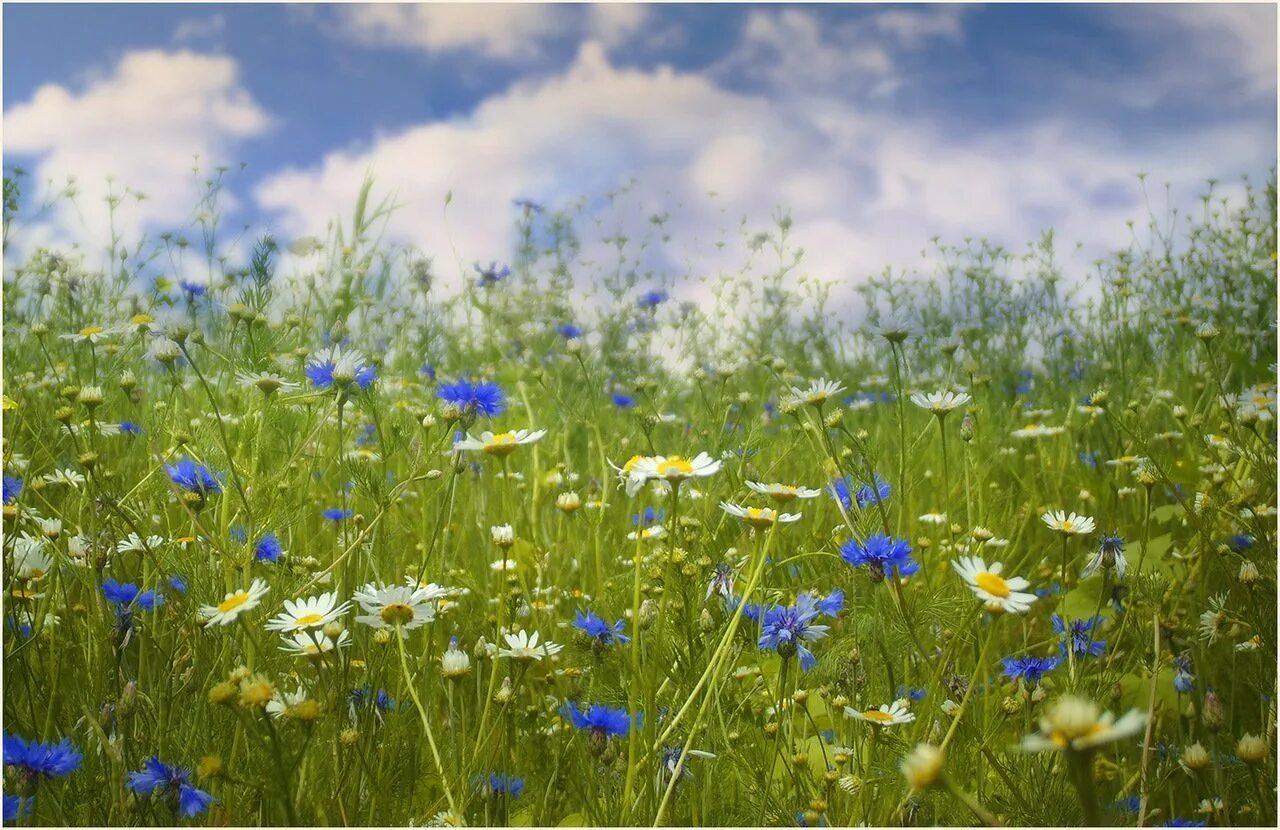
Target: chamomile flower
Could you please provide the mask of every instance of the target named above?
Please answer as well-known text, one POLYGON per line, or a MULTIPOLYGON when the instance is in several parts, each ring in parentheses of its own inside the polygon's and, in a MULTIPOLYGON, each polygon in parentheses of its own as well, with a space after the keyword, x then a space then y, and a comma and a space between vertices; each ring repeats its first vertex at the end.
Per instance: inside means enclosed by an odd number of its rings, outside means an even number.
POLYGON ((900 725, 915 721, 915 714, 909 711, 901 701, 895 701, 888 704, 884 704, 879 707, 860 711, 851 707, 845 707, 845 716, 869 723, 877 727, 886 727, 900 725))
POLYGON ((271 718, 276 719, 287 717, 310 721, 315 719, 320 714, 318 702, 310 699, 308 691, 302 686, 291 692, 283 692, 276 690, 271 699, 266 703, 265 710, 271 718))
POLYGON ((822 495, 820 490, 777 483, 766 484, 754 481, 747 481, 746 486, 755 492, 767 496, 777 502, 782 503, 788 503, 798 499, 810 499, 822 495))
POLYGON ((508 456, 521 446, 533 443, 545 436, 546 430, 531 431, 524 429, 497 433, 485 430, 478 439, 468 434, 464 438, 455 442, 453 448, 458 451, 478 451, 498 457, 508 456))
POLYGON ((782 402, 783 408, 794 408, 804 405, 821 406, 831 399, 839 395, 845 388, 843 384, 838 381, 820 378, 810 382, 807 387, 790 387, 789 392, 782 402))
POLYGON ((1084 535, 1095 531, 1095 523, 1093 517, 1083 516, 1073 512, 1069 514, 1061 510, 1057 511, 1048 511, 1041 516, 1041 520, 1048 528, 1066 536, 1084 535))
POLYGON ((661 525, 656 525, 647 527, 628 533, 626 538, 630 541, 635 541, 638 539, 642 541, 653 541, 662 538, 666 535, 666 529, 661 525))
POLYGON ((918 407, 927 410, 936 416, 943 417, 952 411, 964 406, 972 400, 972 396, 967 393, 955 393, 948 391, 937 391, 929 393, 916 392, 911 395, 911 402, 918 407))
POLYGON ((963 556, 952 562, 953 567, 979 599, 985 603, 987 610, 993 612, 1025 613, 1036 599, 1035 594, 1024 592, 1030 583, 1022 577, 1002 577, 1003 564, 998 562, 987 565, 983 558, 976 556, 963 556))
POLYGON ((347 647, 350 642, 350 632, 344 628, 339 634, 336 640, 318 630, 304 630, 282 635, 282 644, 279 649, 294 656, 302 656, 313 657, 330 653, 347 647))
POLYGON ((647 479, 658 479, 673 483, 678 483, 689 479, 713 476, 721 469, 722 462, 713 458, 705 452, 701 452, 691 459, 681 456, 657 456, 642 459, 635 469, 637 473, 643 472, 647 479))
POLYGON ((435 598, 430 592, 412 585, 381 586, 370 582, 354 593, 353 597, 366 613, 355 617, 356 621, 377 629, 400 629, 403 634, 434 621, 437 611, 435 598))
POLYGON ((649 479, 648 471, 652 465, 653 458, 640 455, 634 455, 620 467, 609 461, 610 467, 614 470, 623 486, 628 497, 634 497, 649 479))
POLYGON ((45 550, 44 540, 24 534, 25 533, 14 538, 12 544, 12 551, 13 573, 16 578, 22 581, 41 579, 51 570, 52 563, 45 550))
POLYGON ((226 595, 222 601, 215 605, 206 605, 201 607, 200 612, 207 620, 206 625, 211 627, 215 625, 228 625, 235 621, 240 615, 258 606, 269 590, 267 583, 260 578, 255 578, 248 589, 238 589, 226 595))
POLYGON ((535 631, 531 636, 522 628, 517 634, 505 633, 504 638, 508 647, 499 649, 498 656, 524 661, 540 661, 545 657, 553 656, 562 650, 562 646, 550 641, 539 643, 540 634, 535 631))
POLYGON ((1034 423, 1012 431, 1011 435, 1016 438, 1021 439, 1031 439, 1055 436, 1063 433, 1066 429, 1061 426, 1054 426, 1034 423))
POLYGON ((236 374, 236 379, 240 386, 247 389, 256 389, 264 395, 269 396, 277 392, 292 392, 301 388, 300 384, 289 380, 278 374, 270 371, 250 372, 241 371, 236 374))
POLYGON ((270 631, 290 632, 323 627, 341 617, 351 607, 349 602, 338 603, 336 592, 327 592, 317 596, 284 601, 284 612, 266 622, 265 628, 270 631))
POLYGON ((1067 750, 1081 752, 1137 734, 1146 724, 1146 715, 1135 708, 1117 720, 1112 713, 1102 713, 1098 705, 1092 701, 1065 694, 1053 702, 1039 724, 1040 731, 1023 737, 1022 749, 1026 752, 1057 751, 1067 750))
POLYGON ((723 500, 719 505, 723 511, 729 515, 739 519, 748 526, 762 529, 771 527, 777 523, 785 524, 792 523, 800 520, 801 514, 780 513, 772 508, 750 507, 740 506, 723 500))

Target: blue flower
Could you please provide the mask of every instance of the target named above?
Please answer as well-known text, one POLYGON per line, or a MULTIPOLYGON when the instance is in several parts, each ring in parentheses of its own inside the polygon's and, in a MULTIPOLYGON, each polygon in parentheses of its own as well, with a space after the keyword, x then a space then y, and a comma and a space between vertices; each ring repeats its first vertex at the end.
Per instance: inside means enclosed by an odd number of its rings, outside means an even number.
POLYGON ((605 646, 615 644, 625 644, 631 639, 621 633, 624 629, 625 621, 620 619, 611 626, 602 618, 589 611, 584 614, 580 609, 575 615, 573 626, 583 632, 598 645, 605 646))
POLYGON ((758 645, 761 650, 774 650, 785 660, 798 653, 802 670, 807 671, 816 664, 816 658, 808 649, 805 644, 827 636, 828 626, 813 623, 820 612, 813 594, 800 593, 794 606, 774 606, 765 613, 758 645))
POLYGON ((247 541, 247 532, 242 525, 234 525, 229 529, 228 534, 233 541, 242 544, 247 541))
POLYGON ((496 383, 482 381, 474 382, 464 377, 453 383, 441 385, 437 390, 437 397, 443 401, 456 407, 466 414, 476 413, 491 417, 496 416, 505 410, 505 395, 496 383))
POLYGON ((1160 826, 1167 827, 1203 827, 1207 826, 1207 822, 1203 820, 1184 819, 1176 817, 1164 823, 1160 826))
POLYGON ((612 401, 615 406, 622 409, 631 409, 637 404, 634 398, 623 393, 616 392, 612 394, 612 401))
POLYGON ((600 704, 592 704, 584 714, 573 701, 568 701, 560 708, 561 716, 570 719, 575 728, 582 730, 590 730, 594 736, 606 739, 612 736, 623 736, 628 734, 632 728, 641 729, 643 722, 643 712, 638 712, 632 717, 625 708, 612 709, 600 704))
POLYGON ((565 323, 557 326, 556 331, 562 336, 567 339, 572 339, 581 337, 583 333, 581 328, 574 324, 570 323, 565 323))
POLYGON ((845 598, 844 592, 840 589, 835 589, 825 597, 817 600, 816 605, 820 613, 833 618, 837 617, 842 609, 844 604, 845 598))
POLYGON ((633 526, 647 527, 662 522, 665 517, 665 510, 655 510, 652 506, 647 506, 641 514, 632 514, 632 520, 633 526))
POLYGON ((903 686, 899 686, 897 693, 898 698, 908 698, 912 701, 918 702, 925 699, 927 695, 927 690, 920 688, 914 688, 903 686))
POLYGON ((121 432, 133 436, 137 436, 143 433, 142 427, 131 421, 122 421, 119 425, 121 432))
POLYGON ((2 495, 4 504, 9 504, 15 501, 21 493, 23 488, 23 481, 15 476, 5 475, 2 478, 2 495))
POLYGON ((1080 451, 1078 455, 1079 460, 1087 466, 1094 469, 1097 469, 1099 464, 1099 453, 1095 451, 1080 451))
POLYGON ((173 483, 184 490, 204 496, 221 493, 222 489, 221 482, 218 476, 207 467, 184 457, 179 459, 177 463, 172 465, 165 465, 166 472, 173 483))
POLYGON ((511 798, 518 798, 523 791, 525 782, 523 778, 507 774, 494 772, 489 775, 489 789, 493 795, 505 795, 511 798))
POLYGON ((885 502, 890 497, 891 489, 888 483, 877 473, 873 473, 873 483, 856 482, 851 476, 834 480, 828 488, 828 492, 843 506, 846 511, 852 510, 855 503, 859 509, 864 509, 873 504, 885 502))
POLYGON ((873 582, 880 582, 888 575, 893 574, 900 577, 912 575, 920 569, 911 557, 911 547, 906 540, 892 538, 882 533, 870 535, 862 544, 853 539, 847 541, 840 547, 840 557, 854 567, 867 567, 873 582))
POLYGON ((283 546, 274 533, 268 532, 257 541, 254 548, 254 560, 274 563, 279 560, 284 553, 283 546))
POLYGON ((154 590, 146 591, 140 591, 139 587, 131 583, 119 583, 111 578, 104 580, 102 587, 103 593, 108 601, 117 607, 118 614, 131 612, 134 606, 145 611, 151 611, 164 604, 164 596, 154 590))
POLYGON ((187 280, 180 280, 179 285, 182 290, 193 298, 205 295, 207 287, 201 284, 187 280))
POLYGON ((491 262, 487 267, 483 266, 477 261, 473 265, 474 270, 479 274, 478 284, 482 287, 487 287, 498 283, 505 279, 510 273, 510 269, 506 265, 499 267, 496 262, 491 262))
POLYGON ((67 776, 78 768, 82 760, 83 756, 69 739, 65 738, 58 743, 29 742, 18 736, 6 732, 3 736, 3 757, 5 767, 16 767, 28 776, 41 776, 59 778, 67 776))
POLYGON ((3 797, 3 822, 9 822, 16 821, 25 813, 29 814, 31 811, 30 799, 25 800, 16 795, 5 794, 3 797))
POLYGON ((1238 553, 1242 553, 1252 547, 1255 542, 1254 536, 1244 533, 1237 533, 1230 538, 1229 545, 1232 550, 1238 553))
POLYGON ((1092 656, 1100 656, 1105 652, 1106 642, 1092 637, 1092 631, 1103 622, 1102 617, 1095 617, 1089 620, 1072 620, 1066 623, 1058 614, 1052 614, 1051 621, 1054 631, 1061 635, 1060 648, 1060 655, 1066 657, 1069 640, 1071 652, 1077 657, 1092 656))
POLYGON ((1004 657, 1001 662, 1004 668, 1003 675, 1014 680, 1020 679, 1027 686, 1033 687, 1039 684, 1044 675, 1058 667, 1061 661, 1059 657, 1052 656, 1043 658, 1035 657, 1004 657))
POLYGON ((364 357, 355 351, 343 352, 336 348, 309 361, 304 369, 304 373, 310 382, 318 389, 327 389, 335 386, 346 387, 353 383, 361 390, 366 389, 377 379, 377 368, 364 362, 364 357))
POLYGON ((1175 675, 1173 681, 1173 685, 1176 691, 1182 694, 1189 693, 1193 687, 1193 664, 1189 654, 1184 653, 1174 658, 1175 675))
POLYGON ((170 589, 179 594, 186 594, 188 587, 184 578, 179 575, 174 575, 169 577, 168 582, 170 589))
POLYGON ((129 788, 139 795, 152 795, 159 791, 182 816, 190 818, 206 810, 214 800, 211 795, 192 786, 190 782, 191 774, 188 769, 168 765, 153 756, 146 761, 142 770, 129 773, 127 784, 129 788))
POLYGON ((668 300, 670 295, 664 290, 652 290, 641 295, 638 299, 638 305, 643 308, 653 308, 668 300))
POLYGON ((327 508, 322 511, 323 518, 336 523, 352 516, 352 510, 334 507, 332 508, 327 508))

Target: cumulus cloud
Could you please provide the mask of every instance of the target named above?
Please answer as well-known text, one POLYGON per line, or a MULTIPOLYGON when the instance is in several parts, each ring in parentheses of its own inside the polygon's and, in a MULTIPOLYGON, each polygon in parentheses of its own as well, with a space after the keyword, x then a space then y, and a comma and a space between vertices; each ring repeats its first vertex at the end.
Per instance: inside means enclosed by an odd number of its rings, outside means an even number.
POLYGON ((344 24, 343 31, 358 41, 373 45, 390 45, 423 49, 433 54, 470 50, 491 58, 509 60, 533 57, 540 53, 541 41, 555 34, 568 19, 571 11, 568 7, 537 3, 464 5, 456 4, 394 4, 371 3, 343 6, 340 11, 344 24))
POLYGON ((29 100, 12 105, 4 114, 6 162, 15 162, 14 156, 33 159, 32 178, 38 187, 50 182, 56 191, 68 177, 75 177, 78 194, 74 204, 62 203, 22 236, 26 242, 40 244, 50 241, 104 243, 109 221, 104 200, 110 186, 119 195, 126 187, 146 195, 146 199, 125 199, 116 217, 116 228, 127 238, 156 223, 171 227, 191 215, 207 175, 214 165, 233 162, 232 151, 238 142, 266 132, 272 119, 240 84, 238 65, 231 58, 180 51, 133 51, 125 54, 111 71, 92 78, 79 90, 53 83, 39 87, 29 100), (206 172, 201 176, 192 175, 196 165, 206 172))
POLYGON ((283 171, 262 183, 255 196, 289 235, 318 233, 352 198, 369 169, 393 185, 400 208, 391 221, 389 235, 452 261, 502 258, 511 248, 509 201, 523 195, 554 203, 605 192, 636 175, 630 196, 651 211, 671 210, 674 242, 689 244, 669 253, 670 268, 701 276, 733 267, 733 258, 713 245, 745 215, 753 228, 764 228, 776 207, 789 209, 795 221, 795 240, 809 252, 801 271, 832 282, 856 283, 888 264, 912 264, 933 235, 953 241, 982 234, 1017 250, 1052 225, 1062 240, 1089 242, 1088 254, 1127 240, 1126 220, 1145 216, 1138 172, 1172 183, 1184 199, 1199 193, 1205 178, 1266 169, 1275 140, 1264 128, 1221 127, 1133 146, 1118 137, 1064 118, 958 136, 920 118, 904 117, 850 105, 835 106, 829 98, 730 92, 710 77, 663 67, 651 71, 617 68, 599 44, 587 43, 562 74, 521 83, 485 100, 466 116, 428 123, 379 137, 369 146, 331 153, 319 165, 283 171), (454 194, 447 225, 441 209, 448 192, 454 194))

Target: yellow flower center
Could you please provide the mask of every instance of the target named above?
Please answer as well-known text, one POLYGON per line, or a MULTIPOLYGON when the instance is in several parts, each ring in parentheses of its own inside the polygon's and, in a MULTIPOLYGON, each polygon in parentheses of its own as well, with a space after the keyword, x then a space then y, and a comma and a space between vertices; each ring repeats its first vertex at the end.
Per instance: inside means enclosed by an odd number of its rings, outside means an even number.
POLYGON ((249 594, 243 591, 239 591, 228 597, 218 604, 217 609, 220 613, 228 613, 245 604, 249 599, 249 594))
POLYGON ((505 432, 493 435, 484 448, 484 452, 495 455, 502 456, 512 453, 518 446, 518 440, 513 432, 505 432))
POLYGON ((788 502, 797 498, 797 491, 795 487, 783 485, 776 485, 770 489, 770 495, 775 501, 782 502, 788 502))
POLYGON ((1063 520, 1060 524, 1060 529, 1065 532, 1070 532, 1074 530, 1074 524, 1069 520, 1063 520))
POLYGON ((765 508, 753 507, 748 507, 743 520, 748 524, 757 527, 769 527, 774 523, 775 517, 774 511, 765 508))
POLYGON ((657 471, 660 476, 667 478, 679 478, 688 477, 693 474, 693 467, 688 461, 681 457, 675 456, 666 459, 658 465, 657 471))
POLYGON ((975 575, 974 581, 977 586, 992 595, 1002 598, 1006 598, 1011 594, 1011 590, 1008 585, 1007 581, 998 575, 987 571, 982 571, 975 575))
POLYGON ((89 337, 103 333, 106 330, 100 326, 87 326, 81 329, 79 333, 81 337, 89 337))
POLYGON ((314 625, 322 620, 324 615, 317 613, 311 613, 299 617, 294 620, 296 626, 305 626, 314 625))
POLYGON ((893 720, 894 716, 890 713, 874 709, 872 710, 868 710, 863 713, 865 718, 878 722, 887 722, 893 720))
POLYGON ((380 616, 383 621, 389 624, 406 624, 410 622, 414 619, 414 611, 409 605, 402 603, 392 603, 385 606, 380 612, 380 616))
POLYGON ((633 455, 623 466, 623 471, 629 473, 633 471, 638 464, 642 461, 644 457, 640 455, 633 455))

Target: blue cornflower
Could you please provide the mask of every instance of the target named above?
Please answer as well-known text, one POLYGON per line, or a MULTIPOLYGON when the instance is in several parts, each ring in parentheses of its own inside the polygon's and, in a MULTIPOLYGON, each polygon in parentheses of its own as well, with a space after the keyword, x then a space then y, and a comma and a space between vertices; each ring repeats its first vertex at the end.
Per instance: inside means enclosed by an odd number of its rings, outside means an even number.
POLYGON ((5 767, 18 767, 19 774, 27 784, 33 786, 38 776, 58 778, 67 776, 78 768, 83 757, 69 738, 64 738, 58 743, 43 743, 36 741, 27 741, 20 737, 6 732, 3 736, 3 757, 5 767))
POLYGON ((190 818, 206 810, 214 800, 210 794, 194 787, 190 782, 191 774, 188 769, 167 765, 154 756, 146 761, 142 770, 129 773, 127 786, 139 795, 154 795, 158 792, 167 799, 169 805, 183 816, 190 818))
POLYGON ((565 323, 557 326, 556 331, 562 336, 567 339, 572 339, 581 337, 583 333, 581 328, 574 324, 570 323, 565 323))
POLYGON ((1120 812, 1137 813, 1140 808, 1141 800, 1139 796, 1135 794, 1127 798, 1109 804, 1107 808, 1120 812))
POLYGON ((183 456, 174 465, 165 465, 166 472, 173 483, 184 490, 204 496, 221 493, 222 489, 220 478, 207 467, 183 456))
POLYGON ((354 384, 360 389, 366 389, 376 380, 377 372, 376 367, 366 363, 363 355, 355 351, 343 351, 339 346, 334 346, 312 358, 304 368, 304 373, 310 382, 318 389, 327 389, 335 386, 342 390, 354 384))
POLYGON ((487 267, 478 262, 473 263, 473 268, 479 275, 478 284, 482 287, 486 287, 497 284, 507 277, 511 273, 509 267, 504 265, 499 267, 496 261, 492 261, 487 267))
POLYGON ((30 799, 26 799, 24 804, 24 799, 16 795, 3 794, 3 822, 9 822, 16 821, 24 814, 29 814, 31 811, 30 799))
POLYGON ((1184 653, 1174 658, 1175 674, 1173 680, 1173 685, 1176 691, 1182 694, 1189 693, 1193 687, 1193 664, 1189 653, 1184 653))
POLYGON ((133 436, 137 436, 143 433, 142 427, 131 421, 122 421, 119 425, 119 429, 124 433, 133 436))
POLYGON ((622 409, 628 409, 633 408, 636 404, 635 398, 620 392, 616 392, 612 394, 612 401, 615 406, 622 409))
POLYGON ((322 514, 323 518, 329 521, 335 522, 339 522, 351 517, 353 515, 351 510, 336 507, 323 509, 322 514))
POLYGON ((496 772, 489 775, 489 789, 494 796, 505 795, 511 798, 517 798, 522 794, 525 782, 523 778, 509 774, 496 772))
POLYGON ((169 577, 168 582, 170 589, 179 594, 186 594, 188 587, 184 578, 179 575, 174 575, 169 577))
POLYGON ((840 557, 854 567, 866 567, 873 582, 880 582, 888 575, 892 574, 900 577, 909 576, 919 571, 919 566, 911 557, 911 547, 906 540, 893 538, 881 533, 870 535, 862 544, 853 538, 847 541, 840 547, 840 557))
POLYGON ((665 510, 655 510, 652 506, 647 506, 641 514, 632 514, 632 520, 633 526, 647 527, 662 522, 665 516, 665 510))
POLYGON ((1061 659, 1055 656, 1043 657, 1030 657, 1006 657, 1001 660, 1004 669, 1003 674, 1009 678, 1022 681, 1025 686, 1034 687, 1040 683, 1044 675, 1057 668, 1061 664, 1061 659))
POLYGON ((2 478, 2 495, 4 504, 9 504, 15 501, 21 493, 23 488, 23 481, 15 476, 5 475, 2 478))
POLYGON ((813 623, 820 612, 813 594, 801 593, 797 597, 795 606, 774 606, 765 613, 758 645, 761 650, 773 650, 786 660, 798 653, 802 670, 807 671, 816 664, 816 658, 804 644, 825 637, 829 626, 813 623))
POLYGON ((180 288, 192 298, 203 296, 207 291, 207 286, 188 280, 181 280, 179 283, 180 288))
POLYGON ((602 618, 589 611, 584 613, 580 610, 575 613, 573 626, 586 634, 592 640, 594 645, 603 647, 614 644, 624 644, 629 642, 630 638, 622 634, 626 622, 620 619, 611 626, 602 618))
POLYGON ((1092 469, 1097 469, 1099 464, 1099 453, 1095 451, 1080 451, 1077 456, 1081 462, 1092 469))
POLYGON ((1242 553, 1250 548, 1254 545, 1255 541, 1254 537, 1245 533, 1237 533, 1230 538, 1229 545, 1232 550, 1238 553, 1242 553))
POLYGON ((501 388, 495 383, 483 381, 473 382, 464 377, 455 382, 441 385, 437 390, 437 397, 443 401, 458 408, 465 414, 480 414, 491 417, 496 416, 505 410, 505 397, 501 388))
POLYGON ((918 702, 924 699, 927 695, 927 690, 920 688, 915 688, 904 686, 899 686, 897 690, 897 696, 900 698, 907 698, 914 702, 918 702))
POLYGON ((877 473, 873 473, 873 483, 856 482, 851 476, 834 480, 828 488, 828 492, 843 506, 846 511, 852 510, 855 503, 859 509, 864 509, 873 504, 886 502, 891 494, 890 485, 877 473))
POLYGON ((145 611, 151 611, 163 605, 165 600, 163 595, 153 590, 145 591, 140 591, 139 587, 131 583, 119 583, 111 578, 104 580, 102 587, 103 593, 108 601, 117 607, 118 613, 124 614, 132 611, 133 606, 145 611))
POLYGON ((1183 819, 1175 817, 1159 826, 1168 827, 1203 827, 1207 826, 1206 820, 1183 819))
POLYGON ((228 534, 232 540, 240 544, 244 544, 247 540, 247 530, 241 525, 234 525, 229 529, 228 534))
POLYGON ((560 709, 561 716, 571 720, 574 727, 581 730, 590 730, 594 740, 606 740, 612 736, 623 736, 629 733, 632 728, 641 729, 643 722, 643 712, 638 712, 633 716, 624 708, 612 709, 600 704, 592 704, 584 714, 573 701, 568 701, 560 709))
POLYGON ((668 300, 669 296, 668 292, 661 290, 652 290, 641 295, 638 299, 638 305, 647 308, 653 308, 668 300))
POLYGON ((827 596, 817 600, 816 606, 820 613, 833 618, 838 616, 844 605, 845 597, 843 590, 839 589, 835 589, 827 596))
POLYGON ((1069 640, 1071 652, 1077 657, 1092 656, 1100 656, 1105 652, 1106 642, 1092 637, 1092 631, 1104 621, 1101 617, 1095 617, 1089 620, 1073 620, 1066 622, 1057 614, 1052 614, 1051 621, 1054 631, 1062 636, 1060 643, 1060 655, 1066 657, 1069 640))
POLYGON ((274 533, 268 532, 257 541, 254 547, 254 557, 256 561, 260 561, 273 563, 279 560, 284 553, 282 544, 274 533))

